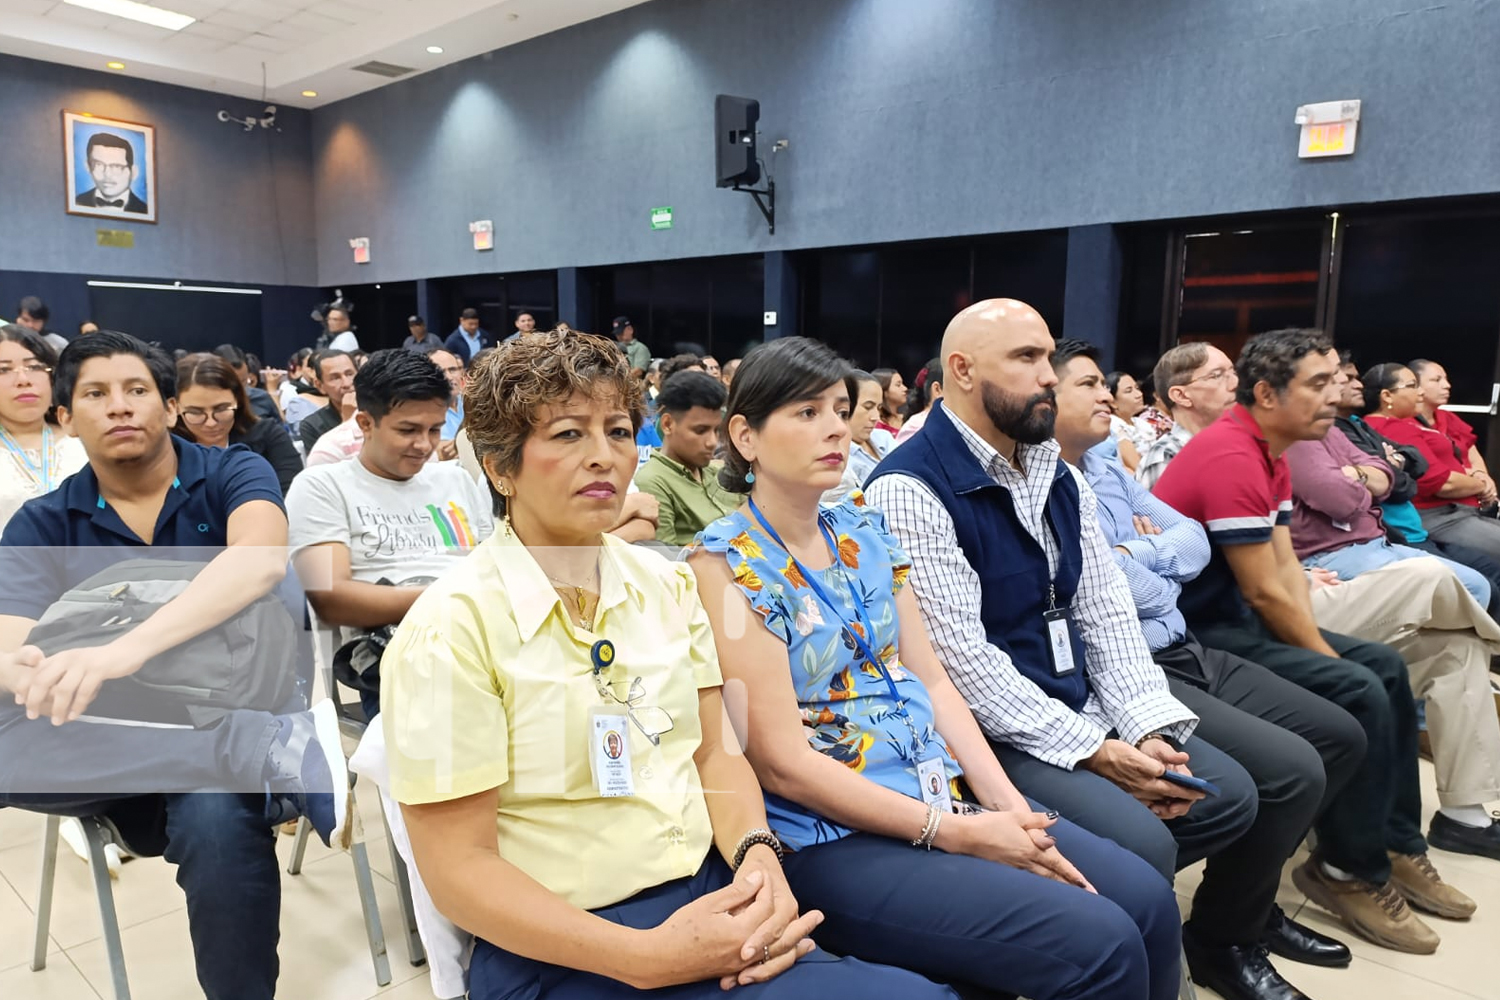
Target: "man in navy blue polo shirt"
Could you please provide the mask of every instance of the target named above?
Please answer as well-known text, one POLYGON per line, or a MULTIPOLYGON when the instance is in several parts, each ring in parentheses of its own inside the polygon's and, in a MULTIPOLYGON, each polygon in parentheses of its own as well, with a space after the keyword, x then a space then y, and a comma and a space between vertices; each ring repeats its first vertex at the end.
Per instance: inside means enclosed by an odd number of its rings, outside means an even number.
POLYGON ((329 705, 288 717, 240 709, 204 729, 79 724, 105 682, 132 674, 154 657, 225 622, 274 589, 285 578, 287 523, 274 471, 262 458, 239 446, 217 451, 182 441, 168 433, 177 416, 174 366, 160 351, 124 334, 103 333, 80 340, 62 354, 53 380, 61 425, 81 439, 90 464, 50 493, 27 504, 9 521, 0 545, 0 685, 15 698, 0 698, 0 804, 68 815, 103 815, 135 849, 166 854, 185 892, 200 984, 210 1000, 274 1000, 280 887, 273 826, 305 811, 325 838, 341 836, 348 799, 347 775, 329 705), (217 552, 181 594, 107 646, 75 648, 49 656, 25 642, 34 623, 63 593, 112 562, 139 557, 147 546, 154 557, 167 548, 217 552))

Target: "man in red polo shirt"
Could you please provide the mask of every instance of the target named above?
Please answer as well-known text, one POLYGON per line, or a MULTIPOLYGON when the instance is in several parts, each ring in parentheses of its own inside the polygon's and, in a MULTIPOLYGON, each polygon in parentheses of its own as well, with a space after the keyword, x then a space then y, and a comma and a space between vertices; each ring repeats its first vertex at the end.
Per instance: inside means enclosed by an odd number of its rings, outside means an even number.
POLYGON ((1204 524, 1214 550, 1209 567, 1185 588, 1179 607, 1200 641, 1258 663, 1348 710, 1365 730, 1369 747, 1363 768, 1329 804, 1318 824, 1318 854, 1292 873, 1298 888, 1365 938, 1395 950, 1430 954, 1440 938, 1406 906, 1408 899, 1453 914, 1473 903, 1441 880, 1430 863, 1421 830, 1415 705, 1405 662, 1391 647, 1319 630, 1313 614, 1308 582, 1291 543, 1292 481, 1283 453, 1294 441, 1321 439, 1336 419, 1338 359, 1325 335, 1313 330, 1281 330, 1251 339, 1238 360, 1237 404, 1217 422, 1194 437, 1169 466, 1154 490, 1159 499, 1204 524))

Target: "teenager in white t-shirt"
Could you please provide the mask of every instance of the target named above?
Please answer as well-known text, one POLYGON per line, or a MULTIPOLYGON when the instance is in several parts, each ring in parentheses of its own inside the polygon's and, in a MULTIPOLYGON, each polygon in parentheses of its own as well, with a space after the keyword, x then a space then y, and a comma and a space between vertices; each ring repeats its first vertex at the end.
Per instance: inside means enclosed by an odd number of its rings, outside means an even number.
POLYGON ((345 638, 399 622, 427 584, 401 585, 403 581, 435 579, 493 531, 492 498, 456 463, 428 462, 439 442, 452 390, 446 375, 426 356, 403 350, 385 350, 372 355, 353 381, 359 411, 355 417, 365 440, 357 458, 307 469, 295 479, 286 499, 295 564, 311 605, 324 625, 338 627, 345 638))

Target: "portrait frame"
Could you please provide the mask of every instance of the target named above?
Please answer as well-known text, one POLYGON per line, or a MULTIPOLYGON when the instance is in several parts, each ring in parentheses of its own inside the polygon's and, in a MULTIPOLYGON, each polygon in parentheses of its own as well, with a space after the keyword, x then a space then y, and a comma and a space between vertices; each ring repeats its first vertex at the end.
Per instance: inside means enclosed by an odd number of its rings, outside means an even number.
POLYGON ((128 222, 158 224, 158 198, 154 126, 65 109, 62 113, 65 192, 65 207, 68 214, 128 222), (89 157, 91 140, 102 134, 111 138, 95 145, 95 163, 89 157), (121 202, 119 207, 98 203, 109 199, 121 202), (121 181, 129 179, 123 190, 117 190, 121 181))

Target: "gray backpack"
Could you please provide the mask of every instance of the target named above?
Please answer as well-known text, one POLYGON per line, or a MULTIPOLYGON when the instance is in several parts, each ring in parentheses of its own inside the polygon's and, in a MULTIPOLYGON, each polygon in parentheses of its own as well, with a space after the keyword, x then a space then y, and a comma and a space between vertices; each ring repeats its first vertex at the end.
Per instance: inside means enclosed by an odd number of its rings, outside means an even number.
MULTIPOLYGON (((287 711, 298 687, 299 664, 310 647, 303 630, 274 589, 222 624, 150 660, 133 676, 107 681, 86 714, 134 721, 204 725, 237 708, 276 712, 287 711)), ((104 645, 124 635, 182 592, 203 568, 204 562, 139 559, 122 561, 94 575, 62 595, 35 624, 27 640, 48 655, 71 649, 104 645)))

